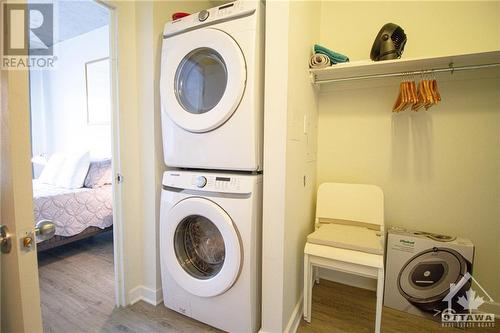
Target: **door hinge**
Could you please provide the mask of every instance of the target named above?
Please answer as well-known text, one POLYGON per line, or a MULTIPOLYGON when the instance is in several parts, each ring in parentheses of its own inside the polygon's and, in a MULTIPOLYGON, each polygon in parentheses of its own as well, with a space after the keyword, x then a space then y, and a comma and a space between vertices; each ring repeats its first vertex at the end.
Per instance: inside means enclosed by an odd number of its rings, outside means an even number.
POLYGON ((116 178, 115 178, 117 183, 122 183, 123 181, 123 175, 119 173, 116 174, 116 178))

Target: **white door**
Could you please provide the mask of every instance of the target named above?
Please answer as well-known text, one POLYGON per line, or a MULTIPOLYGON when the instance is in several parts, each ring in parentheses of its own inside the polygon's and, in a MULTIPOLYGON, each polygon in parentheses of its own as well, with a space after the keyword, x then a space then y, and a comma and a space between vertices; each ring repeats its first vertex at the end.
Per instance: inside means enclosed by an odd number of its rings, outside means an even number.
POLYGON ((22 247, 22 239, 33 232, 33 212, 31 174, 29 159, 31 154, 29 141, 30 135, 29 120, 28 71, 18 70, 0 71, 1 107, 1 175, 1 207, 0 224, 8 226, 12 247, 10 252, 1 254, 1 331, 6 332, 42 332, 42 327, 37 260, 36 250, 24 251, 22 247))
POLYGON ((170 273, 179 285, 192 294, 203 297, 211 297, 221 294, 230 288, 235 281, 240 270, 241 260, 241 247, 237 232, 229 215, 217 204, 207 199, 196 197, 183 200, 176 205, 167 213, 167 223, 163 223, 162 237, 167 237, 166 258, 167 267, 170 273))
POLYGON ((224 32, 213 28, 206 28, 170 37, 164 40, 162 52, 161 77, 160 90, 161 88, 162 109, 177 125, 190 132, 205 132, 215 129, 228 120, 238 107, 244 92, 246 80, 246 69, 244 57, 240 48, 233 38, 224 32))

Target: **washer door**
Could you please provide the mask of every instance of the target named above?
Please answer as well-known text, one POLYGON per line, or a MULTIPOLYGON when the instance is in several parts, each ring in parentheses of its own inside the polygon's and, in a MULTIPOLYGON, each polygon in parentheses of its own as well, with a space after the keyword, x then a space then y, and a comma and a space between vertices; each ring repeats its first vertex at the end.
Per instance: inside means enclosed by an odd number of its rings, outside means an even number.
POLYGON ((203 297, 212 297, 223 293, 231 287, 236 280, 240 270, 241 256, 241 249, 238 234, 229 215, 219 206, 213 202, 204 198, 193 197, 184 200, 175 205, 167 214, 167 228, 164 237, 168 237, 167 244, 167 266, 172 276, 179 285, 191 294, 203 297))
POLYGON ((244 91, 246 79, 246 69, 244 57, 238 45, 231 36, 219 30, 211 28, 205 28, 166 39, 163 52, 161 90, 163 109, 177 125, 190 132, 206 132, 217 128, 230 118, 240 103, 244 91))

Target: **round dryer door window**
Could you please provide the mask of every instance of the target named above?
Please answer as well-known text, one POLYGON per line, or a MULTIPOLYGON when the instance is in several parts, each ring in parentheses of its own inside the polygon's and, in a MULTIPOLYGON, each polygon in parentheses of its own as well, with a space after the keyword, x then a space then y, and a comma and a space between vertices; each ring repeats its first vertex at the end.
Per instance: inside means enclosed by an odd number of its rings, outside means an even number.
POLYGON ((217 128, 229 119, 236 110, 243 96, 246 82, 246 66, 243 54, 239 46, 231 36, 224 32, 213 28, 205 28, 169 37, 164 41, 162 53, 161 78, 160 82, 162 109, 179 127, 191 132, 206 132, 217 128))
POLYGON ((168 212, 166 228, 162 232, 162 237, 167 237, 166 248, 164 248, 167 267, 177 284, 192 294, 203 297, 211 297, 223 293, 231 287, 236 280, 240 270, 241 258, 241 249, 239 237, 231 218, 219 205, 207 199, 196 197, 192 197, 179 202, 168 212))
POLYGON ((219 103, 223 96, 227 85, 227 73, 226 66, 223 59, 215 50, 207 48, 201 48, 194 50, 184 57, 176 72, 175 81, 175 94, 178 101, 185 111, 194 114, 202 114, 210 111, 219 103))

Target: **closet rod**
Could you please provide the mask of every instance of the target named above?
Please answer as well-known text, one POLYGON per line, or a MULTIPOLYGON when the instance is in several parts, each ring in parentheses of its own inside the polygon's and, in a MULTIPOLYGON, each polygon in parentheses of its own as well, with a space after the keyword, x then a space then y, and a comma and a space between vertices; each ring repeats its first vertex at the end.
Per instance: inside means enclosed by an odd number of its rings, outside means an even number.
POLYGON ((361 80, 366 79, 378 78, 395 77, 416 75, 431 74, 433 73, 450 72, 453 74, 453 72, 460 71, 482 69, 500 66, 500 63, 485 64, 479 65, 471 65, 454 67, 452 62, 450 63, 448 68, 439 68, 426 70, 422 70, 403 72, 399 72, 383 74, 374 74, 341 78, 333 79, 319 80, 315 80, 315 84, 325 83, 329 83, 347 81, 361 80))

